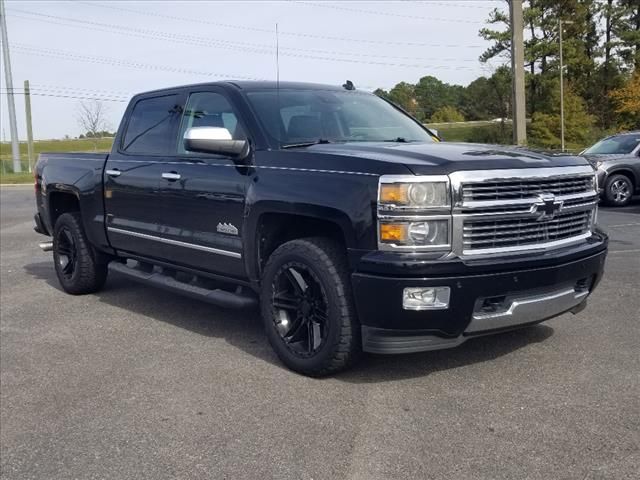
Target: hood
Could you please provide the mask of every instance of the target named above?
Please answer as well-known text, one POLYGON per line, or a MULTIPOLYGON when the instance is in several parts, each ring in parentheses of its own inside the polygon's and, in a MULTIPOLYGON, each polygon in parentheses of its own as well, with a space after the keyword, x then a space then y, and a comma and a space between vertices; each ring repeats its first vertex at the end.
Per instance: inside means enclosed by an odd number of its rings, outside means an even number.
POLYGON ((416 175, 429 174, 445 174, 461 170, 508 169, 565 166, 588 165, 587 159, 572 155, 545 153, 519 147, 479 144, 436 142, 438 143, 354 143, 341 144, 322 144, 309 147, 308 152, 312 152, 374 160, 404 165, 416 175))

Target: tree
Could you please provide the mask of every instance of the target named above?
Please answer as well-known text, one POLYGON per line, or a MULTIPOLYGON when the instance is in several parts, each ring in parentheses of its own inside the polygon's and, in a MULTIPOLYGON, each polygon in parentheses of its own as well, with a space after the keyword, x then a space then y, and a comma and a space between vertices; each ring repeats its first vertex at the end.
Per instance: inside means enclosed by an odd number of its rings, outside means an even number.
POLYGON ((93 138, 94 147, 97 151, 98 140, 100 132, 107 130, 109 127, 106 117, 106 110, 101 101, 95 100, 89 101, 80 101, 78 105, 77 118, 78 124, 85 133, 86 137, 93 138))
POLYGON ((616 9, 615 18, 613 29, 614 33, 618 39, 618 48, 619 54, 629 70, 640 70, 640 2, 637 0, 618 0, 618 8, 616 9))
POLYGON ((421 78, 414 88, 415 96, 419 110, 422 114, 422 118, 426 119, 431 117, 441 107, 449 105, 458 108, 463 104, 465 88, 459 85, 451 85, 443 82, 432 76, 426 76, 421 78))
POLYGON ((637 71, 633 77, 622 87, 611 92, 610 96, 616 104, 616 112, 622 115, 623 121, 620 126, 627 128, 640 128, 640 71, 637 71))
MULTIPOLYGON (((568 149, 579 149, 592 142, 595 118, 588 113, 584 100, 569 87, 565 91, 564 95, 565 111, 565 141, 568 149)), ((552 149, 558 149, 561 145, 561 132, 559 106, 559 87, 553 91, 554 99, 551 103, 552 107, 548 113, 538 112, 533 115, 528 134, 530 144, 536 146, 552 149)))
POLYGON ((440 108, 431 116, 430 121, 432 123, 462 122, 466 121, 463 114, 458 111, 455 107, 448 105, 440 108))

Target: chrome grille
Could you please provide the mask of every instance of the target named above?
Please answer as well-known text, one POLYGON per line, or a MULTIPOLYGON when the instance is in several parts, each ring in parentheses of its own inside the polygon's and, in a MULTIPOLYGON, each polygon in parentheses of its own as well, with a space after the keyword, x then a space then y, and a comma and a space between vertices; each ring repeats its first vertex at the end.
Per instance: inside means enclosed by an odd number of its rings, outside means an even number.
POLYGON ((598 199, 593 169, 587 165, 581 166, 508 170, 453 172, 450 176, 454 198, 453 217, 453 253, 462 256, 473 255, 490 256, 553 248, 584 239, 591 235, 598 199))
POLYGON ((532 245, 566 239, 582 235, 589 232, 591 227, 591 211, 578 211, 558 215, 552 220, 542 222, 531 218, 506 219, 475 221, 465 221, 463 227, 463 245, 465 250, 515 247, 532 245))
POLYGON ((593 189, 593 177, 569 177, 558 179, 537 179, 529 180, 523 179, 484 183, 480 184, 469 184, 463 185, 463 201, 508 200, 529 198, 544 193, 550 193, 557 196, 578 194, 591 192, 593 189))

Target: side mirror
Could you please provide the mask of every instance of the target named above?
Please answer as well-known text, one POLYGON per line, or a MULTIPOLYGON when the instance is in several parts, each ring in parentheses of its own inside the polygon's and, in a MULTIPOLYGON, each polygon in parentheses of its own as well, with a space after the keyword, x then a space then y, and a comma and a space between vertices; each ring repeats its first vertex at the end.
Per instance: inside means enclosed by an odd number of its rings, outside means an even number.
POLYGON ((231 157, 235 159, 242 160, 248 157, 250 148, 248 140, 234 140, 231 134, 226 128, 216 127, 192 127, 185 132, 184 139, 184 147, 186 151, 223 155, 231 157))

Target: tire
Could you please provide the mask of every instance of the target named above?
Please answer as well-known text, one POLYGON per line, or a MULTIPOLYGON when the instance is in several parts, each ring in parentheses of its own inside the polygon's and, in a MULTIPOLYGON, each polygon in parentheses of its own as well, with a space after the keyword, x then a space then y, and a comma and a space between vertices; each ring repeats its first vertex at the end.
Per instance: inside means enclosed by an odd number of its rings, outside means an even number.
POLYGON ((631 202, 634 190, 632 182, 627 176, 620 174, 613 174, 605 182, 604 194, 606 202, 609 205, 619 207, 627 205, 631 202))
POLYGON ((329 375, 345 369, 355 362, 361 353, 360 327, 352 300, 350 278, 344 248, 328 238, 315 237, 292 240, 278 247, 269 258, 263 273, 260 300, 262 317, 269 342, 281 361, 292 370, 313 377, 329 375))
POLYGON ((107 265, 94 250, 87 239, 82 224, 80 214, 75 212, 61 214, 55 224, 53 238, 53 254, 55 270, 60 283, 65 292, 75 295, 81 295, 96 292, 102 288, 107 278, 107 265))

